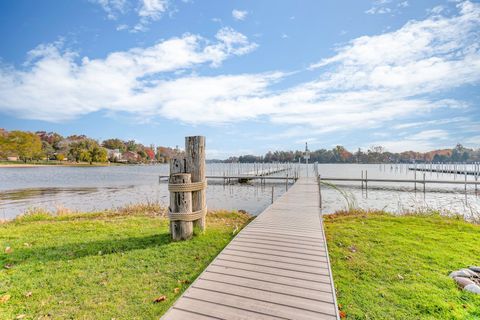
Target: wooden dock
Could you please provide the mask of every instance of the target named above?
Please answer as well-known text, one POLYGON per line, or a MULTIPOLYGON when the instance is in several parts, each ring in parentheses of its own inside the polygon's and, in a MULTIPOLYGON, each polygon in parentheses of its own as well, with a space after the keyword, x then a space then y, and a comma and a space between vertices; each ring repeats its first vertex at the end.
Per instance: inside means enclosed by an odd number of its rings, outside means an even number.
POLYGON ((237 235, 175 303, 162 318, 170 320, 182 319, 339 319, 334 287, 319 205, 319 193, 318 184, 315 178, 300 178, 283 196, 278 199, 237 235))

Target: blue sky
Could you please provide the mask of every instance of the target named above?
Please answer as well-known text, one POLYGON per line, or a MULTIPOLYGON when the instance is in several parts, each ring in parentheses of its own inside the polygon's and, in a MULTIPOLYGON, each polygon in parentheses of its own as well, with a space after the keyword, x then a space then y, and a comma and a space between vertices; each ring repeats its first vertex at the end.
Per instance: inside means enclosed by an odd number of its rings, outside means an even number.
POLYGON ((147 145, 182 145, 184 135, 207 135, 208 157, 218 158, 247 153, 260 154, 275 149, 301 149, 306 140, 312 149, 343 145, 351 150, 383 144, 390 151, 413 150, 421 151, 452 146, 459 142, 471 147, 480 148, 480 3, 476 1, 401 1, 396 0, 304 1, 94 0, 74 1, 0 1, 0 127, 8 129, 56 131, 64 135, 85 134, 98 139, 114 137, 134 139, 147 145))

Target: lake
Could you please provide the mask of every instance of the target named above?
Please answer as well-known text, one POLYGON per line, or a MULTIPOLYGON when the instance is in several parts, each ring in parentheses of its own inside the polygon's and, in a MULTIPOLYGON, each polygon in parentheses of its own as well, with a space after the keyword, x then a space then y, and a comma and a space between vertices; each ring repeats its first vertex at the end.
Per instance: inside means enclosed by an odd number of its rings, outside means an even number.
MULTIPOLYGON (((159 182, 159 175, 168 175, 169 165, 140 165, 135 166, 83 167, 62 167, 54 166, 19 168, 0 168, 0 219, 10 219, 32 208, 42 208, 53 210, 60 208, 82 211, 103 210, 143 202, 158 202, 168 206, 169 196, 166 182, 159 182)), ((344 209, 349 205, 369 209, 383 209, 394 212, 413 211, 431 209, 453 212, 468 216, 479 215, 480 209, 480 200, 472 185, 468 186, 466 194, 462 185, 427 184, 425 194, 420 183, 415 193, 413 183, 368 183, 368 191, 362 190, 360 182, 331 182, 335 185, 322 185, 322 209, 324 213, 330 213, 340 209, 344 209)), ((261 212, 272 202, 272 189, 274 200, 286 191, 285 181, 269 182, 262 184, 255 182, 244 184, 226 184, 222 180, 209 180, 207 192, 208 209, 241 209, 256 215, 261 212)), ((413 179, 415 174, 404 165, 352 164, 319 164, 319 173, 324 177, 360 178, 362 171, 368 171, 368 178, 403 179, 413 179)), ((235 175, 262 169, 262 164, 207 164, 207 175, 235 175)), ((465 180, 463 175, 426 172, 426 180, 465 180)), ((290 166, 288 173, 291 177, 294 172, 303 176, 313 174, 313 165, 295 164, 290 166)), ((417 171, 417 179, 423 179, 423 173, 417 171)), ((275 176, 285 176, 287 172, 280 172, 275 176)), ((467 176, 468 181, 474 181, 474 176, 467 176)))

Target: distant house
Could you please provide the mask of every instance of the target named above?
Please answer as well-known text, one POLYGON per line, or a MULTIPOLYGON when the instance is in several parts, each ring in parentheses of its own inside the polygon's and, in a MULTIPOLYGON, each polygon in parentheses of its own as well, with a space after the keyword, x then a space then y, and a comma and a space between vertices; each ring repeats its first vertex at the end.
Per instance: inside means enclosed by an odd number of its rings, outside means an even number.
POLYGON ((139 155, 135 152, 129 151, 125 151, 121 156, 121 162, 125 162, 134 163, 139 161, 139 155))
POLYGON ((10 156, 6 158, 8 159, 6 160, 11 161, 18 161, 19 160, 17 156, 10 156))
POLYGON ((122 160, 122 154, 119 149, 106 149, 107 151, 108 159, 112 161, 118 161, 122 160))

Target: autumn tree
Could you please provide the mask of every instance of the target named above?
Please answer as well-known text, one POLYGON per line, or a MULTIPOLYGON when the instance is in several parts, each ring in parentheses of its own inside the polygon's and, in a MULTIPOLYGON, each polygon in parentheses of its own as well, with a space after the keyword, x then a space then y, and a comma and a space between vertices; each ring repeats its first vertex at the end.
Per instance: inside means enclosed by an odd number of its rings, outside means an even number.
POLYGON ((15 130, 8 133, 7 137, 6 135, 5 148, 7 154, 19 156, 17 157, 25 162, 29 160, 41 158, 42 154, 42 144, 40 138, 34 133, 15 130))
POLYGON ((121 152, 125 152, 127 148, 126 147, 125 142, 119 139, 115 138, 113 139, 109 139, 105 140, 102 142, 102 146, 108 149, 113 149, 111 150, 117 149, 121 152))
POLYGON ((85 139, 78 141, 72 142, 69 147, 69 153, 68 151, 69 156, 73 158, 77 162, 82 161, 91 163, 94 162, 107 162, 107 152, 105 148, 100 147, 98 143, 94 140, 90 139, 85 139))

